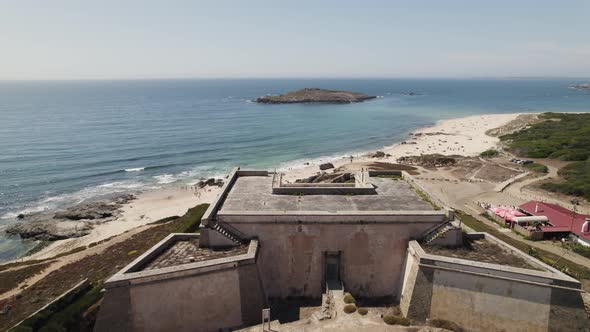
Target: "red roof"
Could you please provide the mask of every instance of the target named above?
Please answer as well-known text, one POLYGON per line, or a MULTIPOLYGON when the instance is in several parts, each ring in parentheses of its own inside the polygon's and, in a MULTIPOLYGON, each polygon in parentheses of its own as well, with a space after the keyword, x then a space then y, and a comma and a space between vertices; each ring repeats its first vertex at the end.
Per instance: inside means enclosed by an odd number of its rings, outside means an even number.
POLYGON ((576 213, 572 224, 573 211, 558 205, 554 204, 537 201, 530 201, 520 206, 521 209, 534 216, 546 216, 551 224, 559 231, 563 231, 566 229, 571 229, 571 232, 579 236, 580 237, 590 241, 590 232, 582 232, 581 230, 586 218, 590 218, 590 215, 576 213), (537 212, 535 212, 537 205, 538 204, 537 212))

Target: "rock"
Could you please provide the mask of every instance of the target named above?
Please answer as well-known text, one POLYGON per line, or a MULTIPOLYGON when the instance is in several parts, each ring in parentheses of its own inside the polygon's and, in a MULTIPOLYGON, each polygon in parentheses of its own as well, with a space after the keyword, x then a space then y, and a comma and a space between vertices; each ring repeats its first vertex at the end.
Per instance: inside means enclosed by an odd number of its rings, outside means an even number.
POLYGON ((276 104, 293 103, 345 103, 360 102, 371 99, 375 99, 377 97, 365 94, 346 91, 330 90, 314 88, 306 88, 300 90, 288 92, 282 95, 276 96, 264 96, 260 97, 255 100, 258 103, 276 104))
POLYGON ((89 234, 92 228, 88 222, 76 221, 63 221, 59 222, 55 221, 40 221, 35 222, 27 222, 19 223, 9 226, 6 230, 6 234, 17 235, 24 239, 30 239, 46 241, 52 241, 70 238, 80 237, 89 234))
POLYGON ((79 205, 69 208, 63 211, 56 212, 53 218, 56 219, 78 220, 89 219, 89 220, 110 218, 115 216, 115 212, 119 210, 121 206, 118 204, 112 204, 105 202, 94 202, 79 205))
POLYGON ((200 181, 197 183, 197 187, 199 188, 203 188, 207 186, 213 186, 222 187, 224 183, 225 182, 221 179, 210 178, 204 181, 200 181))
POLYGON ((21 213, 22 214, 18 214, 17 219, 24 219, 25 215, 21 213))
POLYGON ((331 163, 326 163, 319 165, 319 169, 321 170, 325 170, 334 168, 334 165, 331 163))
POLYGON ((371 158, 382 158, 386 156, 386 154, 382 151, 376 151, 376 152, 368 154, 368 157, 371 158))
POLYGON ((586 83, 582 84, 577 84, 570 86, 570 88, 577 89, 585 89, 590 90, 590 83, 586 83))

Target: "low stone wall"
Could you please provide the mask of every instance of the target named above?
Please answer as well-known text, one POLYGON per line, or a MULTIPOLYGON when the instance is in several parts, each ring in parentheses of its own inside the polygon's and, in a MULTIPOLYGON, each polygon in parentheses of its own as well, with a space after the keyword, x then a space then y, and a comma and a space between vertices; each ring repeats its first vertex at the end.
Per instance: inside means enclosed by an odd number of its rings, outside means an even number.
POLYGON ((521 226, 517 224, 514 224, 513 229, 516 233, 520 234, 527 237, 531 240, 538 241, 538 240, 542 240, 544 236, 542 231, 530 231, 521 226))
POLYGON ((403 315, 418 321, 429 319, 444 319, 455 322, 468 331, 545 331, 549 330, 570 331, 585 331, 588 327, 579 282, 485 233, 479 234, 528 260, 532 264, 542 267, 543 271, 532 270, 426 254, 416 241, 410 241, 406 260, 400 305, 403 315))
POLYGON ((141 270, 144 265, 165 248, 179 238, 198 237, 198 234, 172 234, 105 282, 106 293, 96 322, 95 331, 217 331, 221 329, 231 329, 251 325, 259 322, 261 309, 267 305, 256 261, 258 241, 252 240, 246 254, 150 270, 141 270))
POLYGON ((272 193, 279 195, 373 195, 377 193, 375 187, 371 184, 362 182, 355 178, 356 179, 355 183, 283 183, 282 178, 282 174, 278 173, 274 175, 272 186, 272 193))

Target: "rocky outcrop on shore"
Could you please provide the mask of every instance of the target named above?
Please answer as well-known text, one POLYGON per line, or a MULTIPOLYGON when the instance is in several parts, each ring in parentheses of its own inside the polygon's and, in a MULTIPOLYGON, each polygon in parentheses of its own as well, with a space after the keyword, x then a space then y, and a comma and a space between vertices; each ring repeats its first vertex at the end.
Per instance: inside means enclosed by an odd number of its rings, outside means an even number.
POLYGON ((276 96, 264 96, 260 97, 255 100, 257 103, 276 104, 303 103, 347 103, 360 102, 376 98, 376 96, 371 96, 366 94, 346 91, 332 90, 313 88, 306 88, 300 90, 288 92, 282 95, 276 96))
POLYGON ((89 234, 94 225, 114 220, 120 215, 122 206, 135 199, 134 195, 129 194, 117 197, 111 201, 100 201, 80 204, 60 211, 38 213, 27 215, 19 215, 20 222, 10 226, 4 231, 8 234, 17 235, 24 239, 30 239, 46 241, 52 241, 83 236, 89 234))

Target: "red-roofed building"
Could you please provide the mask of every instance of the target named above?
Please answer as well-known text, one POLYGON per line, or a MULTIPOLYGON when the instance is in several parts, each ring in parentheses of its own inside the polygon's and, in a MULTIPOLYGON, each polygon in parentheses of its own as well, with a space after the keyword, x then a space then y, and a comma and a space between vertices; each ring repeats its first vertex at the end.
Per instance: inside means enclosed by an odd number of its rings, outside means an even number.
POLYGON ((589 229, 590 219, 590 215, 577 213, 574 215, 573 211, 558 205, 554 204, 537 201, 531 201, 519 206, 523 211, 534 216, 546 216, 553 227, 549 226, 542 226, 541 229, 545 232, 563 232, 568 231, 576 235, 581 240, 590 245, 590 233, 589 229))

